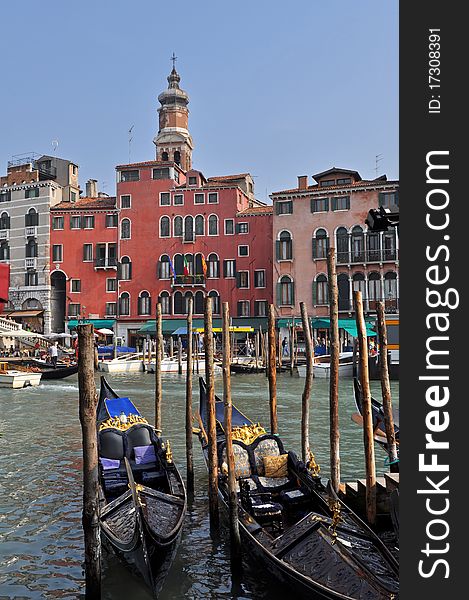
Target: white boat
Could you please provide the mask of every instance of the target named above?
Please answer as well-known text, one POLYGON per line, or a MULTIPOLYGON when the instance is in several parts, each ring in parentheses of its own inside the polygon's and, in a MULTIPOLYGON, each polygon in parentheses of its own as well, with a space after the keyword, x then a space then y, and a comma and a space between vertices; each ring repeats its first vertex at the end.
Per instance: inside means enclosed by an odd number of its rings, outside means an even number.
POLYGON ((6 387, 16 389, 32 386, 39 386, 42 374, 40 373, 20 371, 13 369, 6 369, 4 370, 0 370, 0 387, 6 387))
POLYGON ((98 362, 98 370, 102 372, 111 373, 144 372, 143 356, 139 354, 126 354, 110 360, 103 360, 98 362))
MULTIPOLYGON (((179 366, 177 357, 169 358, 171 357, 166 357, 162 359, 161 368, 161 373, 173 373, 177 374, 179 371, 179 366)), ((155 373, 155 360, 145 365, 146 370, 150 373, 155 373)), ((205 373, 205 359, 199 359, 199 373, 205 373)), ((186 360, 182 360, 182 371, 185 373, 187 370, 187 364, 186 360)), ((197 374, 197 364, 196 360, 193 360, 193 372, 197 374)), ((221 367, 217 364, 214 364, 214 372, 221 371, 221 367)))
MULTIPOLYGON (((330 355, 315 356, 313 368, 313 376, 319 378, 330 378, 330 355)), ((353 378, 353 352, 343 352, 339 354, 339 377, 349 378, 353 378)), ((298 373, 300 377, 306 377, 306 365, 298 365, 298 373)))

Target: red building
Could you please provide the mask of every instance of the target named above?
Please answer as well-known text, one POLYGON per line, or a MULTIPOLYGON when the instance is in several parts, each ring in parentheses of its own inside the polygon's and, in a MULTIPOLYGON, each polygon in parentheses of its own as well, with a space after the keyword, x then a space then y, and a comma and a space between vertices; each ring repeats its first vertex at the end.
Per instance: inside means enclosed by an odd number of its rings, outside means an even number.
POLYGON ((108 325, 113 325, 116 316, 117 298, 118 238, 118 212, 116 208, 116 199, 102 194, 98 195, 94 180, 87 183, 87 196, 79 198, 76 202, 63 201, 51 209, 51 277, 52 331, 57 332, 64 331, 64 323, 67 319, 70 327, 78 318, 97 319, 112 319, 108 325))
MULTIPOLYGON (((202 317, 205 295, 213 298, 214 316, 221 315, 221 302, 229 301, 231 317, 255 325, 254 317, 261 317, 264 328, 268 304, 272 302, 272 207, 255 200, 252 177, 248 173, 207 178, 199 171, 192 169, 193 142, 188 130, 188 96, 179 86, 180 78, 174 67, 168 79, 169 86, 159 97, 159 130, 154 139, 157 160, 117 166, 117 200, 91 193, 74 203, 62 202, 52 210, 51 263, 56 266, 56 297, 65 297, 67 316, 72 319, 81 318, 101 320, 107 317, 117 319, 116 333, 127 344, 134 345, 137 333, 145 322, 154 318, 156 302, 160 300, 167 324, 171 318, 185 320, 188 297, 194 299, 194 315, 202 317)), ((174 330, 179 325, 173 320, 174 330)))

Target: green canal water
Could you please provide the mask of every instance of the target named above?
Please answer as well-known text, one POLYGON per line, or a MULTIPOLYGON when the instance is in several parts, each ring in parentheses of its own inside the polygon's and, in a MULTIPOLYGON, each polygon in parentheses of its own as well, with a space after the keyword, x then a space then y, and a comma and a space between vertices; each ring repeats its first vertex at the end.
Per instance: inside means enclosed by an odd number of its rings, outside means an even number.
MULTIPOLYGON (((78 415, 78 389, 77 376, 65 380, 45 382, 38 387, 19 390, 0 388, 0 599, 81 598, 83 593, 81 506, 81 433, 78 415)), ((198 441, 194 436, 196 495, 187 515, 180 547, 160 599, 276 598, 278 589, 251 565, 244 569, 241 581, 232 581, 226 531, 216 541, 209 536, 207 478, 198 441)), ((363 476, 364 468, 361 431, 350 419, 355 410, 351 380, 340 380, 341 464, 342 480, 348 480, 363 476)), ((184 422, 185 384, 183 375, 164 377, 163 437, 171 440, 175 461, 185 475, 184 422)), ((280 433, 287 448, 300 452, 301 397, 304 380, 283 374, 278 376, 278 414, 280 433)), ((269 417, 267 378, 263 375, 239 375, 232 378, 233 401, 246 415, 268 427, 269 417)), ((313 385, 311 415, 311 442, 323 476, 328 477, 328 384, 326 380, 315 379, 313 385)), ((140 581, 131 576, 114 556, 104 556, 103 598, 115 600, 149 600, 150 596, 140 581)), ((148 419, 153 419, 153 376, 142 374, 109 375, 108 381, 119 393, 130 397, 148 419)), ((384 473, 384 453, 376 448, 377 472, 384 473)), ((394 404, 398 406, 398 385, 394 381, 392 388, 394 404)), ((198 384, 194 377, 194 410, 198 405, 198 384)), ((372 382, 375 397, 380 398, 379 382, 372 382)), ((222 379, 216 378, 217 394, 222 395, 222 379)))

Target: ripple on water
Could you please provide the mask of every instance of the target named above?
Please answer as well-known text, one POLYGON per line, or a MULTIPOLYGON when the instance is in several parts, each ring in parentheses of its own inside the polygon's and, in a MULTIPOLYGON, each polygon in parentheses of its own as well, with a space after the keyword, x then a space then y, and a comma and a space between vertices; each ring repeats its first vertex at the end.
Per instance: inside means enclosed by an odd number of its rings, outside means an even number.
MULTIPOLYGON (((78 413, 78 381, 75 376, 66 382, 43 382, 39 387, 22 390, 2 390, 0 396, 0 490, 0 599, 76 599, 83 596, 83 545, 81 523, 81 434, 78 413)), ((279 588, 262 578, 262 570, 245 564, 241 583, 231 577, 227 531, 223 530, 219 540, 213 541, 209 534, 207 476, 197 441, 194 437, 196 496, 189 509, 179 550, 161 595, 161 600, 198 599, 260 599, 276 597, 279 588)), ((341 457, 343 478, 348 479, 363 475, 362 436, 360 431, 351 421, 351 415, 355 410, 350 382, 341 380, 340 389, 341 457)), ((185 474, 184 377, 174 376, 163 381, 164 398, 163 417, 164 438, 170 438, 176 460, 185 474)), ((300 446, 301 395, 304 381, 282 374, 278 379, 278 413, 281 435, 289 448, 298 450, 300 446)), ((262 375, 232 377, 233 400, 244 413, 268 427, 269 417, 267 379, 262 375)), ((151 596, 141 581, 133 577, 114 556, 104 554, 103 598, 107 600, 149 600, 151 596)), ((328 418, 328 389, 326 381, 314 380, 311 411, 311 443, 324 475, 328 474, 327 464, 329 449, 328 418)), ((146 373, 109 376, 112 387, 133 398, 143 414, 152 420, 154 413, 154 378, 146 373)), ((377 451, 377 467, 384 470, 384 456, 377 451)), ((194 378, 194 411, 198 403, 197 384, 194 378)), ((217 392, 221 392, 221 379, 216 379, 217 392)), ((393 393, 398 397, 398 387, 393 385, 393 393)))

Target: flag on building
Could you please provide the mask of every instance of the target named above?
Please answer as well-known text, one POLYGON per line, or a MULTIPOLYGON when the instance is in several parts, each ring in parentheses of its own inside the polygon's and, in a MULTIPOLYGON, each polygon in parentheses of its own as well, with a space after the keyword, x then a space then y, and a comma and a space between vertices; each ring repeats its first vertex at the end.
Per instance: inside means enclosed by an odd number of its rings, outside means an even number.
POLYGON ((203 274, 205 278, 207 274, 207 264, 204 255, 202 254, 201 258, 203 274))
POLYGON ((176 273, 172 262, 170 257, 168 256, 169 263, 171 272, 173 277, 176 278, 176 273))
POLYGON ((184 255, 184 275, 186 276, 190 275, 189 264, 188 260, 187 259, 186 255, 184 255))

